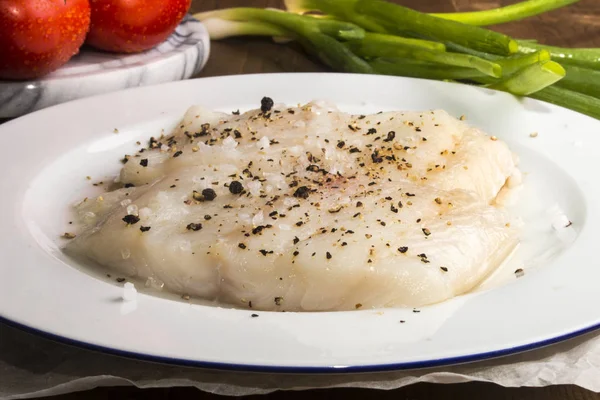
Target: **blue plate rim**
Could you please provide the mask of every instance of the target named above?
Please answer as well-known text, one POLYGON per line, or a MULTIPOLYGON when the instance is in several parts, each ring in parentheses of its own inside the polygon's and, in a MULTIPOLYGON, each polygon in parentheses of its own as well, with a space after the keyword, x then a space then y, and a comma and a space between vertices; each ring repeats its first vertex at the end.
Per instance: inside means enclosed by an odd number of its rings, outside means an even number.
POLYGON ((62 344, 76 347, 82 349, 135 360, 169 365, 236 372, 276 373, 289 374, 334 374, 388 372, 431 368, 464 364, 494 359, 538 349, 581 336, 600 329, 600 324, 595 324, 566 334, 514 347, 460 356, 421 361, 397 363, 366 365, 336 366, 274 366, 254 364, 242 364, 194 360, 166 357, 134 352, 93 344, 59 335, 54 334, 13 321, 0 315, 0 322, 16 329, 48 339, 62 344))

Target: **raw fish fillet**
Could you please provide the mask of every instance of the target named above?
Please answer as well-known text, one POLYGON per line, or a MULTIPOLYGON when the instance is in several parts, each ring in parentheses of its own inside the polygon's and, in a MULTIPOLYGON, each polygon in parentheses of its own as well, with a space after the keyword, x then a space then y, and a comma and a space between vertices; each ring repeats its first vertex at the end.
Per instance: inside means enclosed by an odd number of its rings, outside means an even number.
POLYGON ((507 145, 441 110, 418 112, 388 112, 371 115, 349 115, 324 102, 313 102, 300 107, 277 105, 268 110, 253 110, 240 115, 218 113, 192 106, 171 136, 151 140, 149 149, 129 157, 120 174, 120 182, 128 187, 103 194, 102 200, 90 199, 75 207, 84 225, 81 231, 66 250, 89 258, 122 275, 163 282, 166 290, 181 294, 259 310, 312 311, 348 310, 381 307, 416 307, 439 302, 467 292, 489 275, 511 252, 518 242, 518 229, 505 211, 493 205, 495 198, 516 169, 515 160, 507 145))

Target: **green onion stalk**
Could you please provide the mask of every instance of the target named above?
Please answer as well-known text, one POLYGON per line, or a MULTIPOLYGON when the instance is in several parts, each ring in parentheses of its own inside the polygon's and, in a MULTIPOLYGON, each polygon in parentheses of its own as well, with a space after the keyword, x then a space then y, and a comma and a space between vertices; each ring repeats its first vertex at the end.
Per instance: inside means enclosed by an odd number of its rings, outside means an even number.
POLYGON ((580 0, 529 0, 506 6, 488 10, 468 12, 440 13, 430 15, 466 24, 478 26, 482 26, 499 24, 516 21, 529 17, 537 15, 556 9, 575 3, 580 0))
POLYGON ((508 55, 517 52, 518 44, 508 36, 489 30, 429 15, 398 5, 379 0, 287 0, 285 3, 287 8, 292 11, 298 11, 317 10, 354 23, 370 31, 381 33, 390 33, 402 36, 410 36, 432 40, 444 43, 456 43, 480 51, 488 52, 493 54, 508 55))
POLYGON ((355 54, 362 57, 389 57, 415 59, 416 60, 434 62, 451 66, 468 67, 476 69, 483 73, 497 78, 502 75, 502 69, 499 64, 477 57, 464 54, 452 53, 421 48, 394 42, 390 40, 381 40, 380 37, 388 37, 391 35, 371 34, 367 33, 362 40, 348 41, 346 44, 352 51, 355 54))
POLYGON ((236 29, 236 31, 244 31, 248 34, 265 34, 271 36, 294 36, 306 49, 310 53, 314 54, 324 63, 334 69, 346 72, 361 73, 373 73, 372 69, 368 63, 353 53, 337 39, 342 40, 359 39, 364 37, 365 33, 363 29, 351 23, 328 19, 297 15, 281 11, 247 8, 232 8, 197 14, 193 16, 202 21, 209 21, 208 29, 221 37, 229 36, 228 29, 236 29), (242 24, 250 22, 250 28, 245 28, 242 24), (230 21, 239 22, 232 25, 230 21))
POLYGON ((487 88, 505 91, 520 96, 526 96, 537 92, 557 82, 563 78, 566 73, 563 67, 559 64, 553 61, 542 61, 530 65, 505 78, 493 83, 487 85, 487 88))
POLYGON ((473 68, 447 66, 442 64, 413 60, 415 59, 397 58, 388 58, 382 57, 373 59, 369 63, 377 74, 401 76, 419 78, 441 80, 466 80, 473 81, 477 79, 482 79, 487 75, 473 68))
POLYGON ((286 6, 293 12, 319 11, 327 15, 302 15, 281 11, 246 8, 220 10, 194 15, 204 22, 212 39, 247 35, 270 36, 277 40, 296 40, 311 54, 316 56, 334 70, 357 73, 371 73, 463 82, 508 92, 520 96, 527 96, 571 109, 600 119, 600 49, 569 49, 538 44, 534 41, 524 40, 515 41, 509 37, 474 25, 508 22, 574 3, 577 0, 529 0, 509 6, 479 12, 428 15, 380 0, 286 0, 286 6))
POLYGON ((530 95, 529 97, 567 108, 600 120, 600 99, 596 97, 566 89, 553 85, 530 95))
POLYGON ((593 69, 600 69, 600 49, 594 48, 576 48, 572 49, 554 46, 538 44, 532 41, 526 40, 519 40, 518 43, 520 53, 529 53, 541 50, 545 50, 549 52, 554 60, 566 64, 593 69))

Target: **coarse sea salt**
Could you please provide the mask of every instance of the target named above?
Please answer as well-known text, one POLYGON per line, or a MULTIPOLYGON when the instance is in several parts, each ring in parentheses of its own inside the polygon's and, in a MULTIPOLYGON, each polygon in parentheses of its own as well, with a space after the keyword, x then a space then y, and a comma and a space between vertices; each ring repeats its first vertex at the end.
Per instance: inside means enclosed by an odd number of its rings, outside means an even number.
POLYGON ((264 221, 264 216, 263 211, 260 211, 254 215, 252 219, 252 224, 255 226, 261 225, 264 221))
POLYGON ((268 137, 267 136, 263 136, 257 143, 257 147, 261 148, 262 149, 268 149, 270 146, 270 141, 268 137))
POLYGON ((247 183, 247 185, 248 189, 253 196, 256 196, 260 194, 260 192, 262 185, 259 181, 251 181, 247 183))
POLYGON ((223 140, 223 147, 227 149, 232 149, 236 147, 237 147, 238 143, 237 141, 230 136, 223 140))
POLYGON ((133 204, 131 204, 127 206, 127 211, 128 215, 133 215, 138 216, 139 212, 137 205, 133 204))
POLYGON ((137 297, 137 291, 133 283, 129 282, 126 282, 123 287, 123 292, 122 296, 123 300, 128 302, 131 301, 135 301, 137 297))
POLYGON ((146 280, 145 285, 146 288, 150 288, 158 290, 162 290, 164 286, 164 282, 163 282, 160 280, 153 277, 150 277, 146 280))

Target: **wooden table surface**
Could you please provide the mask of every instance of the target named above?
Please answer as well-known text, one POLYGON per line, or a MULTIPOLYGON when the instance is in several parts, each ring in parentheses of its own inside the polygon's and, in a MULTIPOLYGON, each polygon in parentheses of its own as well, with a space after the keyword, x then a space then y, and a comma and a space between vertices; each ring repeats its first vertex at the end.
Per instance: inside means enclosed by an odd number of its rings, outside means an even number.
MULTIPOLYGON (((600 400, 600 395, 587 391, 576 386, 555 386, 543 388, 505 388, 490 384, 475 383, 449 385, 419 384, 392 391, 381 391, 350 389, 337 389, 300 392, 279 392, 259 397, 266 400, 286 398, 295 399, 305 398, 318 399, 355 399, 364 398, 425 400, 478 399, 500 400, 515 399, 571 400, 590 399, 600 400)), ((328 71, 323 66, 308 57, 296 46, 274 44, 268 39, 241 38, 212 43, 211 56, 200 77, 223 75, 269 72, 295 72, 328 71)), ((536 17, 518 22, 501 25, 493 28, 515 37, 536 39, 543 43, 576 47, 600 47, 600 0, 582 0, 577 4, 536 17)), ((189 388, 155 389, 142 390, 134 388, 104 388, 91 391, 54 397, 61 400, 132 399, 215 399, 220 397, 189 388)), ((477 10, 515 3, 508 0, 396 0, 396 2, 423 11, 434 12, 477 10)), ((192 12, 238 6, 281 7, 283 2, 276 0, 192 0, 192 12)))

